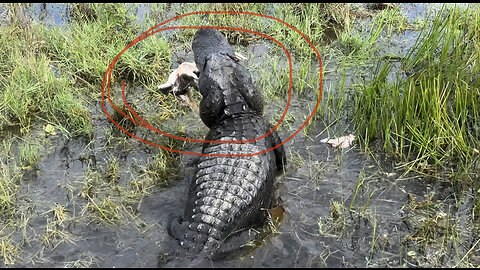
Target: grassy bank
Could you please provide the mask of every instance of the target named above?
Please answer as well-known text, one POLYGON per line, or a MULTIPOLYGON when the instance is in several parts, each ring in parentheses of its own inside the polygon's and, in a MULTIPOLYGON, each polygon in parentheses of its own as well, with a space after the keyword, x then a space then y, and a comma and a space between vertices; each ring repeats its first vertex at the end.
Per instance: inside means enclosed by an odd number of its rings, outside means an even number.
MULTIPOLYGON (((7 4, 7 11, 11 23, 0 28, 0 48, 2 52, 0 59, 2 69, 0 73, 0 84, 2 88, 0 103, 0 130, 10 126, 20 126, 22 133, 27 132, 37 117, 60 128, 69 136, 91 135, 92 129, 89 110, 85 109, 87 104, 100 100, 100 86, 110 61, 132 40, 138 35, 124 4, 92 5, 83 8, 90 10, 81 14, 92 14, 88 18, 78 15, 78 7, 74 5, 71 24, 67 28, 51 27, 29 21, 28 16, 23 16, 26 6, 15 4, 7 4)), ((121 80, 131 81, 151 87, 167 76, 170 64, 170 53, 169 46, 165 39, 155 35, 125 52, 119 60, 113 73, 113 82, 121 80)))
MULTIPOLYGON (((23 244, 27 243, 53 250, 62 243, 74 244, 77 239, 65 228, 74 224, 84 226, 93 221, 107 225, 120 224, 128 218, 135 218, 135 205, 156 186, 165 186, 169 177, 176 173, 178 166, 176 156, 161 151, 145 163, 139 177, 128 183, 118 183, 121 168, 117 159, 109 157, 106 168, 87 165, 84 180, 77 183, 67 179, 69 193, 77 192, 82 201, 76 201, 84 208, 79 215, 72 214, 72 203, 39 206, 50 210, 41 214, 28 211, 32 205, 21 200, 18 196, 31 197, 25 189, 33 180, 33 190, 38 189, 36 180, 39 160, 49 154, 52 143, 58 143, 60 135, 72 140, 90 140, 85 151, 96 141, 95 131, 104 127, 95 127, 93 118, 100 111, 94 109, 100 102, 101 82, 111 60, 132 40, 139 34, 138 29, 124 4, 75 4, 71 6, 70 15, 71 22, 65 26, 51 26, 31 20, 27 4, 3 4, 1 10, 6 19, 0 27, 0 218, 0 265, 14 265, 19 262, 28 263, 23 244), (46 219, 45 231, 37 235, 26 233, 35 219, 46 219)), ((112 85, 123 80, 151 89, 165 79, 170 70, 170 46, 164 38, 157 35, 146 39, 126 52, 119 60, 112 76, 112 85)), ((103 148, 112 153, 122 148, 123 136, 112 136, 103 148)), ((67 194, 70 200, 76 200, 67 194)))

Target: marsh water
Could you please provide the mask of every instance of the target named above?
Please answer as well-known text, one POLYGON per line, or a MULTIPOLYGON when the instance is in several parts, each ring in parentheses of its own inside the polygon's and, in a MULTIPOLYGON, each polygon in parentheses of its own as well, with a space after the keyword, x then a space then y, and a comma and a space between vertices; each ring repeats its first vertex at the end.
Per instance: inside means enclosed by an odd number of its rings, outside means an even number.
MULTIPOLYGON (((250 252, 211 263, 215 267, 348 267, 389 266, 393 267, 430 265, 437 266, 456 266, 460 261, 454 252, 468 251, 478 238, 467 217, 472 205, 471 192, 461 186, 416 175, 404 175, 395 162, 380 155, 363 153, 356 143, 344 150, 319 141, 325 138, 353 134, 353 127, 344 121, 331 126, 323 121, 316 121, 306 133, 302 131, 285 144, 289 163, 285 173, 277 179, 276 201, 285 211, 275 231, 262 238, 250 252), (431 218, 438 213, 436 221, 445 223, 454 222, 458 229, 457 244, 444 245, 450 250, 440 252, 439 248, 416 233, 422 229, 418 220, 431 218), (422 212, 414 203, 431 203, 431 208, 422 212)), ((42 126, 36 126, 33 132, 43 138, 42 157, 35 168, 24 175, 18 203, 29 218, 25 231, 12 235, 13 239, 22 240, 21 262, 13 266, 27 267, 97 266, 102 267, 152 267, 163 266, 159 254, 172 243, 166 228, 168 214, 182 212, 185 193, 185 177, 190 171, 192 155, 179 154, 178 174, 165 186, 158 187, 148 193, 127 213, 134 213, 115 225, 93 222, 84 217, 83 212, 88 201, 81 197, 85 179, 91 169, 106 170, 110 160, 115 159, 118 166, 118 185, 126 185, 142 173, 140 169, 150 162, 159 149, 127 136, 121 147, 110 148, 106 146, 116 128, 105 115, 99 101, 91 107, 94 132, 93 140, 82 138, 68 138, 60 133, 46 137, 42 126), (65 206, 71 218, 62 232, 66 236, 52 246, 46 246, 39 236, 45 234, 52 215, 51 208, 55 205, 65 206)), ((315 91, 319 88, 313 88, 303 96, 293 96, 285 122, 279 129, 280 136, 284 141, 299 128, 315 106, 315 91)), ((35 20, 58 26, 68 24, 67 6, 60 4, 32 4, 30 12, 35 20)), ((254 79, 258 79, 256 70, 268 68, 264 63, 272 43, 255 42, 239 49, 249 57, 245 64, 252 72, 254 79)), ((402 33, 393 33, 384 47, 385 54, 394 53, 402 56, 415 42, 419 31, 407 30, 402 33)), ((170 124, 185 123, 187 136, 202 138, 207 130, 192 111, 185 110, 185 114, 172 120, 170 124)), ((341 75, 335 71, 337 67, 333 58, 326 56, 324 60, 326 72, 322 84, 326 95, 335 95, 341 75)), ((410 20, 423 19, 428 11, 438 6, 431 4, 401 4, 401 11, 410 20)), ((275 123, 286 105, 267 102, 266 118, 275 123)), ((147 102, 143 87, 128 89, 127 100, 147 102)), ((183 51, 179 45, 173 56, 193 60, 192 52, 183 51)), ((181 150, 200 152, 201 144, 185 144, 181 150)), ((151 135, 147 131, 137 128, 134 133, 144 139, 151 135)), ((148 10, 148 5, 140 5, 136 12, 139 17, 148 10)), ((371 19, 356 20, 360 27, 371 19)), ((122 88, 114 84, 113 88, 118 96, 122 88)), ((453 241, 439 234, 439 241, 453 241)), ((349 71, 346 83, 350 83, 349 78, 357 71, 349 71)), ((318 60, 313 66, 313 70, 319 70, 318 60)), ((113 109, 107 104, 107 110, 113 115, 113 109)), ((367 79, 372 73, 363 70, 367 79)))

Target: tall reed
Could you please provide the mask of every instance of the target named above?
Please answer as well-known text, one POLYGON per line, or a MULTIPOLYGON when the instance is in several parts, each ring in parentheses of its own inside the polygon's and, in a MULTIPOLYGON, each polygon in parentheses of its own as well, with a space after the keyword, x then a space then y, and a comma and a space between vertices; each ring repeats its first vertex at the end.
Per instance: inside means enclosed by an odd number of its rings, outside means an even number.
POLYGON ((434 176, 442 169, 470 176, 477 160, 480 137, 480 81, 478 75, 480 71, 480 10, 479 6, 468 9, 462 9, 455 7, 450 9, 442 8, 433 19, 430 27, 424 26, 416 43, 407 54, 402 63, 402 70, 397 71, 395 80, 389 82, 388 77, 392 74, 393 63, 387 62, 380 68, 373 81, 366 85, 361 85, 355 100, 355 114, 354 121, 357 132, 366 148, 372 140, 377 139, 381 142, 386 153, 401 158, 409 170, 414 169, 434 176))

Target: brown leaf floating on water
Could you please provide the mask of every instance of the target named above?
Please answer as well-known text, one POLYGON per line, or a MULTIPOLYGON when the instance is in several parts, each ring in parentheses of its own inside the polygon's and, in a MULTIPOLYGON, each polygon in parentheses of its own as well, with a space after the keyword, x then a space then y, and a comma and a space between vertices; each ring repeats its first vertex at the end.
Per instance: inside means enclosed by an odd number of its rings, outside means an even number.
POLYGON ((276 206, 270 209, 268 209, 268 211, 270 214, 272 221, 276 222, 277 223, 281 222, 283 219, 285 211, 284 207, 280 205, 281 206, 276 206))

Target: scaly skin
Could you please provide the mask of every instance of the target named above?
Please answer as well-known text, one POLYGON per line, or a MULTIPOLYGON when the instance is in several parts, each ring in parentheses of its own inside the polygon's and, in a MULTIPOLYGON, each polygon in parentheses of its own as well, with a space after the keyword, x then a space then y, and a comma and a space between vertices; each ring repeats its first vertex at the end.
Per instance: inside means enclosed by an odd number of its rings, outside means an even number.
MULTIPOLYGON (((190 258, 212 258, 224 240, 230 235, 238 231, 262 224, 266 216, 265 210, 270 207, 273 185, 278 172, 282 170, 285 163, 285 153, 282 146, 261 155, 237 157, 221 157, 201 156, 196 172, 190 184, 184 216, 176 218, 171 222, 169 232, 187 252, 190 258)), ((233 50, 220 32, 212 29, 202 29, 196 32, 193 44, 196 64, 200 71, 199 88, 203 98, 200 104, 200 118, 210 129, 205 140, 226 141, 244 141, 257 138, 267 133, 272 127, 262 118, 263 108, 263 94, 256 89, 248 72, 233 56, 233 50)), ((249 154, 261 152, 281 142, 276 132, 272 132, 268 137, 249 143, 204 143, 202 153, 207 154, 249 154)))

